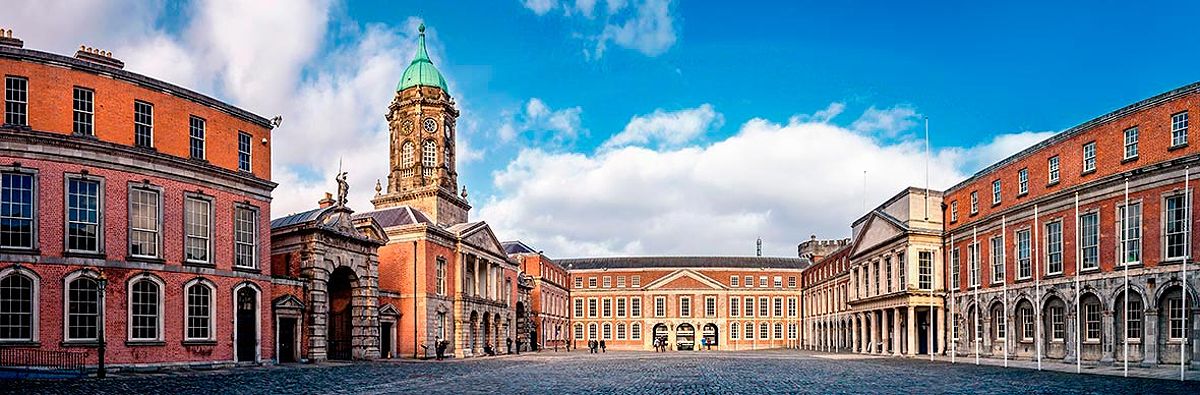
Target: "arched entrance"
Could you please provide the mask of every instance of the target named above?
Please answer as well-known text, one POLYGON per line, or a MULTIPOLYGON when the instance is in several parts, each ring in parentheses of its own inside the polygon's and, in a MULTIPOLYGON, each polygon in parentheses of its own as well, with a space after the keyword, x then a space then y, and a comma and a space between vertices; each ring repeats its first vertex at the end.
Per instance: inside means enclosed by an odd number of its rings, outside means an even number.
POLYGON ((352 270, 346 267, 338 267, 331 275, 328 284, 329 306, 329 316, 327 322, 327 358, 331 360, 348 360, 352 358, 353 311, 352 298, 352 284, 356 281, 356 276, 352 270))
POLYGON ((258 356, 258 291, 251 286, 245 285, 237 289, 235 293, 236 317, 236 338, 235 342, 236 350, 236 361, 241 362, 257 362, 258 356))
POLYGON ((668 329, 667 325, 661 323, 656 325, 652 328, 653 340, 658 340, 665 343, 668 338, 668 329))
POLYGON ((484 313, 482 323, 483 332, 482 336, 483 340, 483 351, 485 354, 489 354, 493 353, 493 346, 494 346, 491 342, 492 325, 491 324, 491 314, 484 313))
POLYGON ((687 323, 684 323, 677 326, 676 331, 677 350, 693 350, 695 342, 695 330, 693 326, 687 323))
POLYGON ((717 339, 719 338, 718 333, 718 329, 716 325, 712 323, 708 323, 703 326, 702 335, 708 348, 714 347, 718 345, 717 339))
POLYGON ((467 343, 464 351, 464 355, 474 355, 477 349, 478 339, 479 318, 477 312, 472 311, 470 316, 469 327, 467 334, 467 343))

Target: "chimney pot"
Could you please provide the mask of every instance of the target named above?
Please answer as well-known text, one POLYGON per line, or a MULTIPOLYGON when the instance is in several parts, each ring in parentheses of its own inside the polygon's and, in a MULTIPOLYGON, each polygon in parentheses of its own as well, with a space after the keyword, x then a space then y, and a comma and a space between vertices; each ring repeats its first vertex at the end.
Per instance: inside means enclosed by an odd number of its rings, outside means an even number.
POLYGON ((326 192, 324 194, 324 198, 318 201, 319 208, 324 208, 332 206, 335 202, 333 199, 332 193, 326 192))
POLYGON ((0 46, 19 48, 23 48, 23 41, 17 38, 13 37, 13 31, 10 27, 9 29, 0 28, 0 46))

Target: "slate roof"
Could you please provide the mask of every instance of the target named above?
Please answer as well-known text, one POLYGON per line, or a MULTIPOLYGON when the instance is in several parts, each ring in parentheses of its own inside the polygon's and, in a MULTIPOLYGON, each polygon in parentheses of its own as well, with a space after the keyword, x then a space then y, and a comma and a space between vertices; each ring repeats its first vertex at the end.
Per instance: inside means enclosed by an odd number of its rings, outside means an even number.
POLYGON ((382 227, 386 228, 414 224, 419 223, 434 224, 425 214, 408 206, 400 206, 385 209, 359 213, 355 214, 352 218, 357 220, 362 218, 371 217, 382 227))
POLYGON ((564 268, 570 270, 601 269, 660 268, 759 268, 804 269, 812 264, 807 258, 773 257, 735 256, 646 256, 644 257, 608 257, 560 259, 555 261, 564 268))
POLYGON ((318 208, 303 212, 290 215, 275 219, 271 221, 271 230, 304 223, 315 220, 325 211, 333 207, 333 206, 322 208, 318 208))
POLYGON ((505 251, 505 253, 510 255, 517 254, 523 254, 528 253, 535 254, 539 252, 533 249, 533 248, 518 240, 512 241, 505 241, 501 243, 501 244, 505 251))

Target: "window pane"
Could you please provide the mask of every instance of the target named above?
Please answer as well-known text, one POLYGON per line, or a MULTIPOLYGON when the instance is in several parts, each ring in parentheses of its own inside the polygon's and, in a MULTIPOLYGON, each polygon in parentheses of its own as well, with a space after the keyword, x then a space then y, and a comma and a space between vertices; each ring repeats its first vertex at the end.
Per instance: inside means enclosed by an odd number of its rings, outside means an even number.
POLYGON ((12 274, 0 279, 0 340, 33 340, 33 283, 31 279, 21 274, 12 274))
POLYGON ((100 189, 98 181, 73 178, 68 180, 67 203, 67 241, 69 251, 99 252, 99 222, 100 218, 99 203, 99 195, 100 189))
POLYGON ((9 248, 33 248, 34 217, 33 184, 33 175, 7 172, 0 175, 0 247, 9 248))

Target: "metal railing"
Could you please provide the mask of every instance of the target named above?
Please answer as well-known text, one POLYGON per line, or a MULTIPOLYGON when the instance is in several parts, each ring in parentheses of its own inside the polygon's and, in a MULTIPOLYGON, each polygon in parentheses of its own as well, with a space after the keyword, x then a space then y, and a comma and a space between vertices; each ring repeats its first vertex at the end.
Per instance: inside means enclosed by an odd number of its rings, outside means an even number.
POLYGON ((0 367, 6 370, 22 372, 41 372, 73 376, 83 376, 86 372, 86 364, 89 353, 85 352, 49 350, 26 348, 0 348, 0 367))

